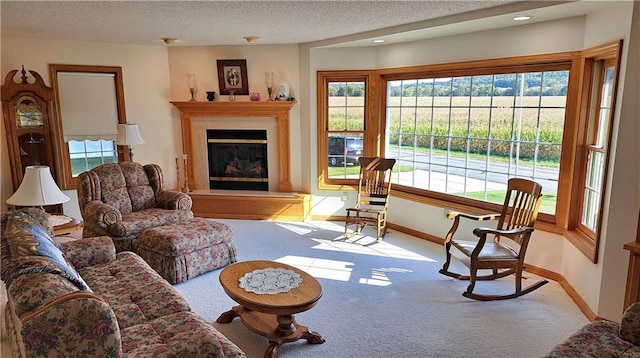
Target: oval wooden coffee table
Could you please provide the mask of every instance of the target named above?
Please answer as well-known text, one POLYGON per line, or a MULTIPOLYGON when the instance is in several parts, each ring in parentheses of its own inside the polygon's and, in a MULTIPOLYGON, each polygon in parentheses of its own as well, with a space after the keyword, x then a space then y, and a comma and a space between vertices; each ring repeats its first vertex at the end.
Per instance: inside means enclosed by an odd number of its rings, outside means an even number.
POLYGON ((319 283, 315 278, 303 271, 291 266, 273 261, 256 260, 240 262, 230 265, 222 270, 219 277, 221 285, 230 298, 239 303, 230 310, 224 313, 217 319, 217 323, 229 323, 236 317, 240 317, 243 325, 252 331, 268 338, 270 344, 265 353, 264 357, 277 357, 280 344, 306 339, 308 343, 317 344, 326 342, 318 333, 309 331, 308 327, 297 324, 293 314, 306 311, 314 307, 322 295, 322 289, 319 283), (240 279, 249 272, 268 268, 291 270, 301 276, 302 282, 296 287, 287 292, 283 292, 275 294, 259 294, 247 291, 240 287, 240 279))

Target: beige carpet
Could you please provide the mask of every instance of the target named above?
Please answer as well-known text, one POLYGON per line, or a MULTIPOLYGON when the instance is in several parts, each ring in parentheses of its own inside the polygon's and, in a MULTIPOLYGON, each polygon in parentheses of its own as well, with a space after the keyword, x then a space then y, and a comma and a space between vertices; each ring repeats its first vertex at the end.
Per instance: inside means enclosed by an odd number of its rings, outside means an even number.
MULTIPOLYGON (((327 341, 319 345, 308 344, 303 340, 281 346, 280 358, 335 357, 540 357, 588 321, 560 286, 553 281, 532 293, 513 300, 482 302, 471 300, 460 296, 468 284, 437 274, 442 265, 444 249, 440 246, 405 234, 390 231, 383 242, 378 243, 371 237, 373 230, 365 229, 364 235, 347 240, 341 239, 342 224, 333 222, 283 222, 220 220, 232 226, 240 260, 265 259, 286 263, 304 270, 316 277, 323 287, 323 296, 314 308, 296 316, 300 323, 321 334, 327 341)), ((224 292, 218 282, 219 269, 174 286, 186 297, 193 309, 243 349, 251 357, 262 357, 268 344, 267 340, 244 328, 238 317, 230 324, 216 324, 217 317, 235 304, 224 292)), ((513 279, 506 278, 496 282, 480 282, 478 288, 482 292, 513 290, 513 279)), ((528 275, 532 281, 538 278, 528 275)))

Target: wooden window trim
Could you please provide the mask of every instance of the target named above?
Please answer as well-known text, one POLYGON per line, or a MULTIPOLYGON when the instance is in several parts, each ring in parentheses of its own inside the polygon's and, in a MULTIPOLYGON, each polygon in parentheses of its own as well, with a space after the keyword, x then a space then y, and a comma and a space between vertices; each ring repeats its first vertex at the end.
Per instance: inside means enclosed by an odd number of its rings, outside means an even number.
MULTIPOLYGON (((118 118, 118 124, 123 124, 127 123, 125 110, 124 91, 122 68, 117 66, 100 66, 78 65, 50 64, 49 69, 52 86, 54 90, 56 107, 56 116, 55 120, 57 129, 56 133, 57 149, 54 155, 56 163, 61 170, 58 171, 58 181, 63 189, 68 190, 73 190, 77 188, 77 178, 72 176, 72 172, 68 145, 64 140, 62 130, 62 116, 60 103, 58 75, 59 72, 94 73, 109 74, 114 74, 118 118)), ((117 146, 118 158, 119 161, 130 161, 129 154, 126 146, 117 146)))
MULTIPOLYGON (((317 71, 317 128, 318 158, 317 162, 318 178, 318 189, 338 191, 347 190, 354 190, 357 185, 357 179, 333 179, 327 177, 328 163, 328 132, 328 95, 328 82, 365 82, 365 106, 364 110, 365 122, 363 134, 363 156, 375 156, 380 154, 380 129, 378 109, 379 107, 376 94, 379 93, 379 78, 374 71, 366 70, 352 70, 348 71, 317 71)), ((331 133, 340 133, 333 131, 331 133)))
MULTIPOLYGON (((408 77, 418 77, 422 76, 435 77, 453 77, 478 75, 480 71, 498 74, 520 72, 524 71, 529 72, 564 70, 570 70, 565 118, 573 118, 575 114, 575 108, 569 106, 570 102, 569 95, 571 88, 577 86, 571 81, 575 75, 571 71, 576 62, 580 57, 580 53, 574 51, 552 54, 534 55, 495 59, 471 61, 464 62, 411 67, 407 68, 398 68, 379 70, 385 89, 387 81, 406 79, 408 77)), ((470 211, 479 210, 499 212, 500 205, 472 199, 395 184, 394 193, 403 192, 412 198, 425 197, 445 208, 462 207, 470 211)), ((557 219, 559 204, 555 215, 540 213, 537 222, 544 222, 550 227, 559 223, 557 219)), ((567 147, 563 140, 563 148, 559 176, 559 182, 563 181, 562 159, 567 157, 565 147, 567 147)), ((557 204, 564 200, 568 201, 568 194, 558 190, 557 204)), ((382 103, 381 116, 383 122, 386 109, 386 103, 382 103)), ((380 124, 384 132, 385 123, 380 124)), ((562 230, 553 230, 557 232, 562 232, 562 230)), ((565 132, 567 124, 565 119, 565 132)), ((564 171, 566 176, 568 171, 564 171)))
POLYGON ((573 151, 572 180, 567 186, 570 190, 571 196, 567 203, 567 217, 561 222, 566 229, 564 235, 581 252, 594 263, 598 263, 598 254, 600 241, 605 195, 601 195, 600 202, 600 211, 596 222, 597 232, 593 231, 581 224, 581 215, 584 199, 584 188, 586 177, 588 147, 591 143, 591 138, 595 133, 589 132, 590 120, 590 115, 594 105, 600 103, 601 91, 601 85, 594 89, 594 82, 602 80, 593 78, 596 61, 603 61, 603 67, 613 65, 616 69, 613 88, 609 127, 608 132, 609 136, 604 166, 604 188, 608 179, 608 169, 610 161, 610 148, 611 132, 614 120, 622 45, 621 40, 581 51, 579 67, 580 92, 576 96, 578 110, 575 121, 576 125, 571 134, 575 139, 575 143, 572 147, 573 151), (592 94, 594 90, 598 91, 597 97, 592 94))

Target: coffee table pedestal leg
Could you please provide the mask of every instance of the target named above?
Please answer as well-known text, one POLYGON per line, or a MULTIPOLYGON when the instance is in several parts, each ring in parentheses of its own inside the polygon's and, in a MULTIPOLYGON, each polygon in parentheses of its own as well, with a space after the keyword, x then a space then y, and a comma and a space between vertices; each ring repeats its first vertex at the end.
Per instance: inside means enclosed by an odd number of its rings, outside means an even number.
POLYGON ((310 331, 307 326, 304 326, 297 323, 293 315, 277 315, 264 313, 247 309, 239 304, 221 315, 217 320, 218 323, 230 323, 234 318, 239 316, 244 326, 250 330, 269 339, 270 344, 265 353, 264 358, 277 358, 280 345, 284 343, 296 341, 300 339, 306 339, 308 343, 315 344, 320 344, 326 342, 318 333, 310 331))

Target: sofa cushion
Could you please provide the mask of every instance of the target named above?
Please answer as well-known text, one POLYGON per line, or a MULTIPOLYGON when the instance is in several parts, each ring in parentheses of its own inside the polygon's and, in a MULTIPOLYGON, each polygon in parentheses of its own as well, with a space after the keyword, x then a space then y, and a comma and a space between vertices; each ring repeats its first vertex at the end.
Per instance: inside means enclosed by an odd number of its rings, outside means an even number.
POLYGON ((193 218, 193 212, 186 210, 166 210, 159 208, 151 208, 122 215, 122 220, 108 227, 108 232, 110 236, 117 237, 136 237, 138 234, 147 229, 164 225, 173 224, 193 218))
POLYGON ((133 357, 198 357, 202 356, 213 357, 221 357, 225 356, 221 343, 221 335, 200 317, 191 312, 179 312, 154 319, 135 326, 121 329, 123 340, 123 354, 133 357))
POLYGON ((154 192, 151 186, 146 172, 141 164, 133 162, 124 162, 119 164, 122 170, 131 202, 133 213, 144 209, 153 208, 157 206, 154 192))
POLYGON ((150 228, 146 230, 138 236, 138 246, 167 257, 175 257, 187 254, 217 245, 231 240, 233 236, 233 231, 230 225, 213 220, 198 217, 190 220, 182 221, 176 224, 166 225, 150 228))
POLYGON ((620 330, 620 337, 633 344, 640 347, 640 302, 635 302, 626 309, 621 321, 620 330))
POLYGON ((123 214, 130 213, 132 212, 131 200, 128 193, 125 179, 121 168, 118 163, 106 163, 91 170, 95 173, 94 177, 98 179, 99 191, 101 195, 100 200, 114 207, 123 214))
POLYGON ((544 357, 550 358, 571 357, 622 357, 628 351, 634 349, 634 345, 626 341, 618 336, 619 326, 617 323, 603 320, 599 320, 587 324, 580 329, 563 342, 555 346, 551 352, 544 357))
POLYGON ((79 273, 91 284, 93 290, 109 303, 116 315, 121 329, 142 324, 151 319, 183 311, 190 311, 189 305, 169 283, 163 279, 145 263, 141 257, 132 252, 125 251, 117 254, 116 260, 109 263, 79 269, 79 273))

